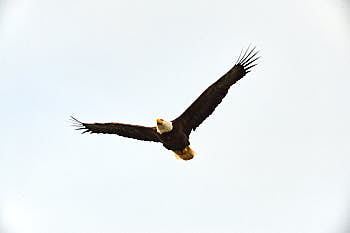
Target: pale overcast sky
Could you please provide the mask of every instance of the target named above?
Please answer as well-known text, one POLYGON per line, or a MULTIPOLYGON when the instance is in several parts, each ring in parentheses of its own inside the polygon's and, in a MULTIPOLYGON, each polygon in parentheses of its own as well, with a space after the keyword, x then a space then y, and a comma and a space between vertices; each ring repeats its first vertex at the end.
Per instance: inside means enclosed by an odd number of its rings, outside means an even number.
POLYGON ((1 0, 0 5, 0 163, 0 233, 227 233, 346 233, 350 231, 350 125, 349 94, 350 78, 350 3, 345 0, 187 1, 133 0, 129 1, 27 0, 1 0), (233 66, 242 48, 246 48, 249 44, 256 45, 262 56, 259 63, 245 78, 235 85, 215 112, 191 136, 191 146, 198 154, 193 160, 186 162, 175 159, 174 155, 159 144, 139 141, 112 135, 81 135, 70 126, 70 114, 85 122, 113 121, 154 126, 156 118, 175 119, 207 87, 233 66))

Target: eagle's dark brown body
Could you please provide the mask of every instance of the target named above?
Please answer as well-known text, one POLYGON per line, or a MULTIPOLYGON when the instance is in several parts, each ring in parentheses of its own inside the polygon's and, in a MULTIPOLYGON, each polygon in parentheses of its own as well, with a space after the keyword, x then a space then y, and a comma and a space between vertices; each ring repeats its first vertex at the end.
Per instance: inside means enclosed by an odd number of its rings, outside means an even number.
POLYGON ((254 48, 250 50, 248 48, 243 55, 239 57, 237 63, 224 75, 204 91, 179 117, 167 124, 172 124, 172 129, 168 132, 159 133, 156 127, 149 127, 118 123, 84 123, 72 117, 73 120, 76 125, 78 130, 85 130, 83 132, 111 134, 116 134, 122 136, 146 141, 161 142, 165 148, 174 151, 176 155, 185 160, 192 159, 194 155, 194 151, 189 146, 190 144, 189 139, 190 133, 198 127, 206 118, 210 116, 226 95, 231 86, 246 75, 256 64, 254 63, 258 58, 254 48))
POLYGON ((168 150, 177 151, 181 151, 185 148, 190 145, 189 138, 185 133, 182 125, 175 121, 172 122, 173 126, 173 129, 169 132, 164 133, 160 134, 158 132, 159 138, 164 147, 168 149, 168 150))

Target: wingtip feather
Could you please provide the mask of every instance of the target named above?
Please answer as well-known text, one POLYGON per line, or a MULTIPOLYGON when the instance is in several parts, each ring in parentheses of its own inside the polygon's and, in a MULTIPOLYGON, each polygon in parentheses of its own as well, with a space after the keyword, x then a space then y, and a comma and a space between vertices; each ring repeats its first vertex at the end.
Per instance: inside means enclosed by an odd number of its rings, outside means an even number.
POLYGON ((81 133, 83 134, 87 132, 89 132, 89 129, 87 129, 83 122, 79 121, 79 120, 72 116, 70 116, 70 121, 71 119, 72 125, 70 126, 75 127, 75 130, 86 130, 81 133))
POLYGON ((259 63, 254 63, 261 57, 256 55, 259 53, 259 50, 256 51, 256 46, 250 49, 251 45, 249 45, 247 49, 245 51, 242 57, 240 53, 240 55, 238 60, 236 63, 237 66, 238 64, 243 66, 247 74, 249 72, 251 68, 257 65, 259 63))

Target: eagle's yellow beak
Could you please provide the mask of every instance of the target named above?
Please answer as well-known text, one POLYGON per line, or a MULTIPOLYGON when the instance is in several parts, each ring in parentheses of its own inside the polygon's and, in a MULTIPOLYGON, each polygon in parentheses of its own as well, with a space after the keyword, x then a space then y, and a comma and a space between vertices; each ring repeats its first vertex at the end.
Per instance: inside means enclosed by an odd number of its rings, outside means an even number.
POLYGON ((163 120, 161 119, 156 119, 157 123, 158 124, 162 124, 163 122, 163 120))

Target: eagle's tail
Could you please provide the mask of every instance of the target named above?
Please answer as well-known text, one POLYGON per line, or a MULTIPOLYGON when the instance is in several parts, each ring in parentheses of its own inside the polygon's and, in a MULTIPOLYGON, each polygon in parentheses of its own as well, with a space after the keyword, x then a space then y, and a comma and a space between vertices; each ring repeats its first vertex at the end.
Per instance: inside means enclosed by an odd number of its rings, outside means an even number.
POLYGON ((174 151, 175 155, 176 158, 179 159, 186 160, 190 160, 194 157, 196 153, 188 146, 187 146, 182 150, 180 150, 174 151))

